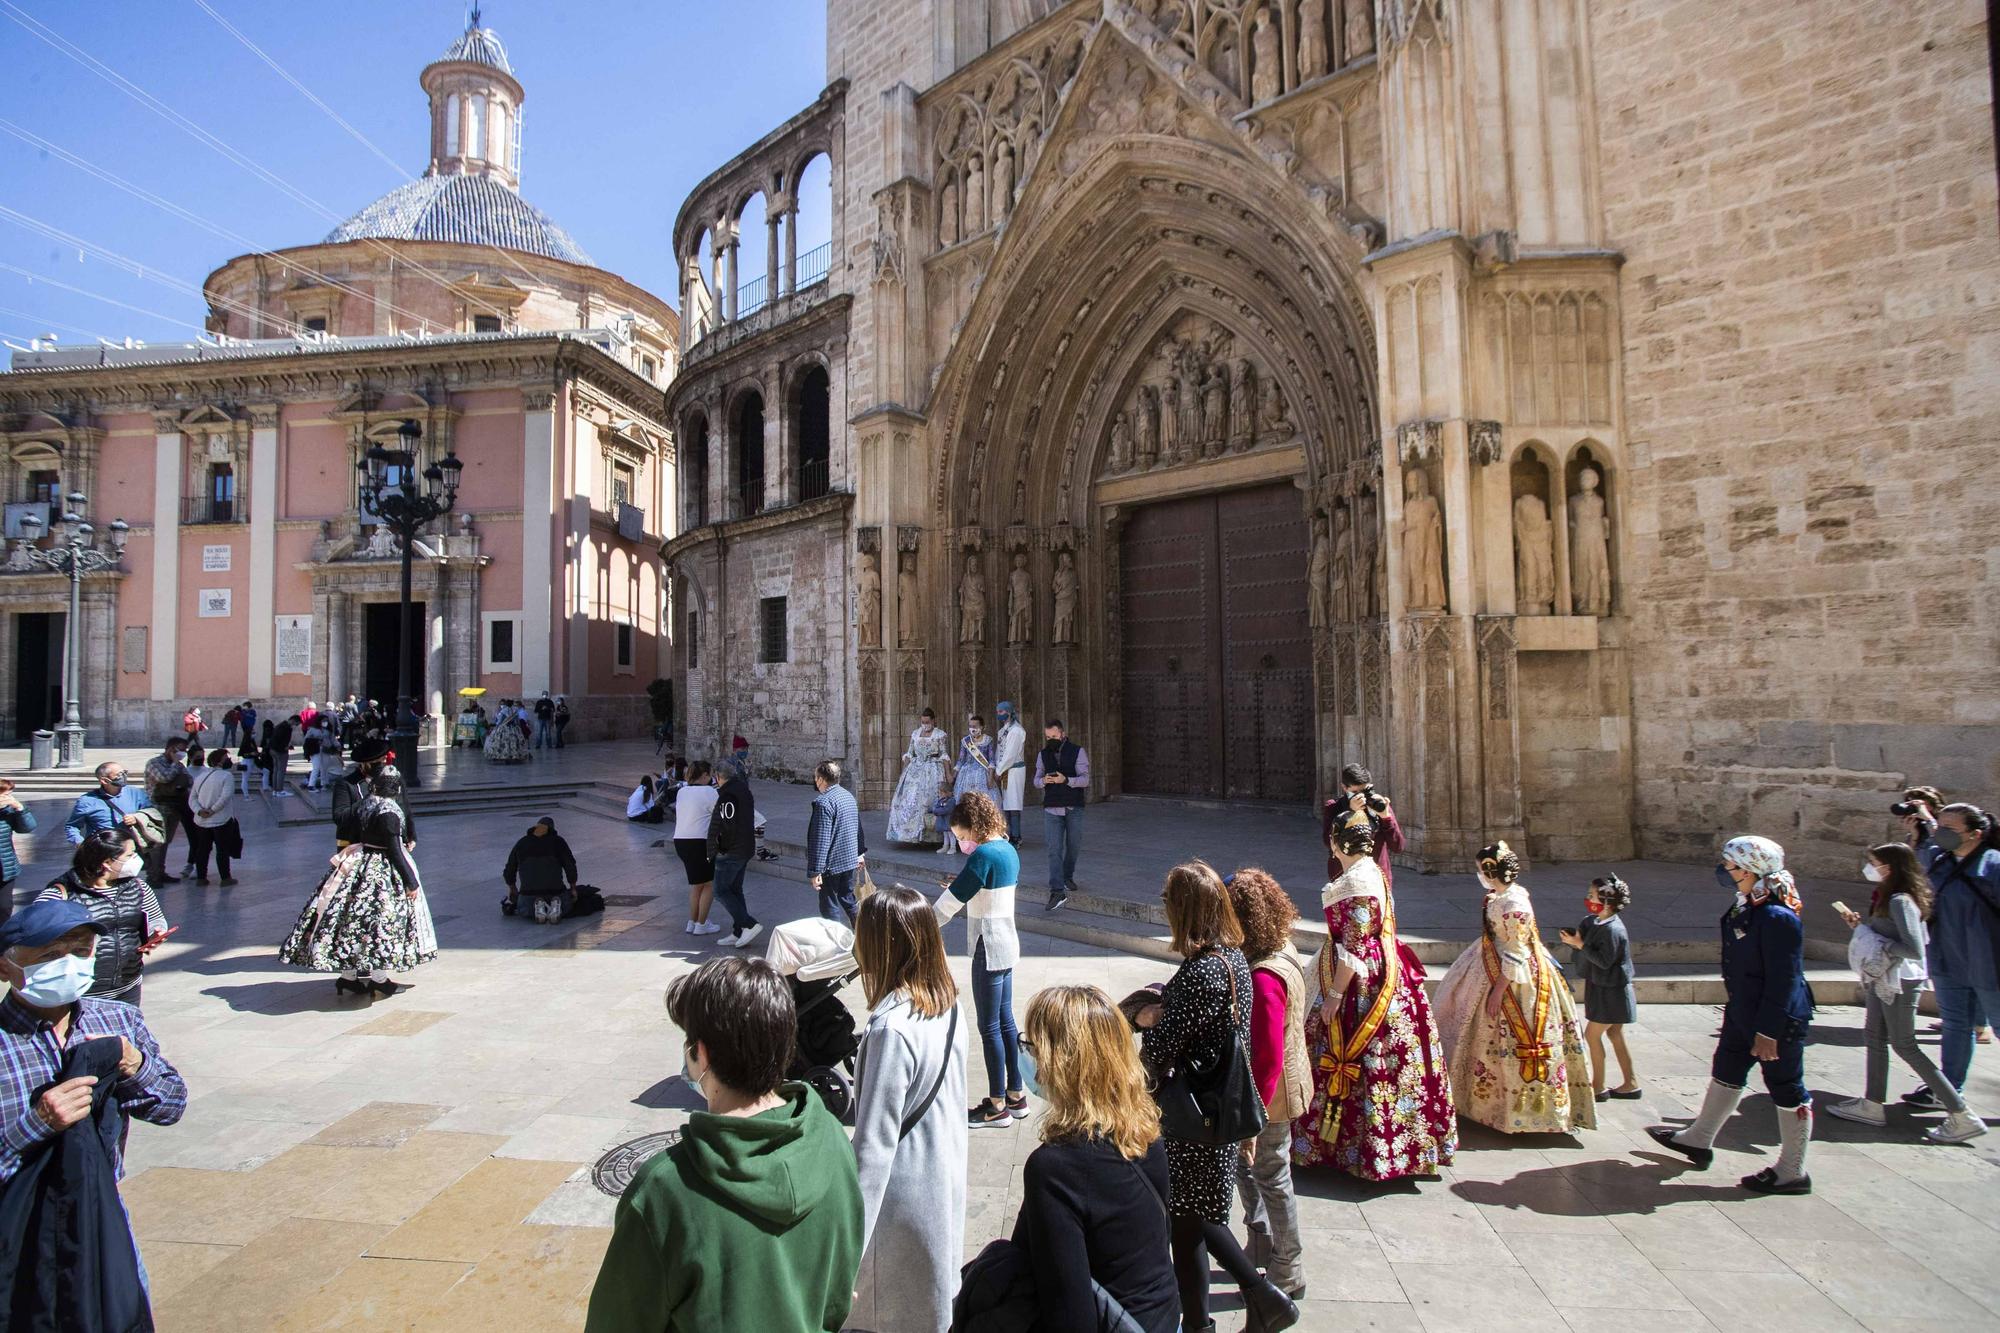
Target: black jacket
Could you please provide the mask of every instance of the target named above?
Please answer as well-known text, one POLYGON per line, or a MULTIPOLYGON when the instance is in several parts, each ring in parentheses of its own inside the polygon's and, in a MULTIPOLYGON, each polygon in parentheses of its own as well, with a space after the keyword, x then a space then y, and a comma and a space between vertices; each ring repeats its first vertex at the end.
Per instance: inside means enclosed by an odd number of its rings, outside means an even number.
POLYGON ((531 832, 518 840, 510 853, 502 876, 506 884, 531 897, 556 896, 576 884, 578 875, 576 863, 570 847, 551 825, 549 833, 540 837, 531 832))
POLYGON ((1092 1284, 1099 1286, 1147 1333, 1171 1333, 1179 1325, 1179 1295, 1169 1257, 1167 1208, 1168 1172, 1164 1140, 1156 1140, 1139 1162, 1128 1161, 1106 1140, 1094 1138, 1046 1143, 1029 1155, 1023 1172, 1023 1201, 1011 1238, 1025 1253, 1034 1278, 1041 1330, 1091 1330, 1101 1326, 1092 1284))
POLYGON ((8 1275, 7 1317, 0 1325, 20 1333, 139 1333, 154 1329, 129 1223, 119 1200, 115 1163, 125 1117, 115 1097, 122 1046, 117 1038, 97 1038, 69 1048, 58 1081, 84 1076, 97 1077, 89 1118, 29 1153, 0 1193, 0 1272, 8 1275))
MULTIPOLYGON (((357 815, 358 807, 371 793, 371 777, 358 766, 351 766, 339 775, 332 784, 331 813, 338 843, 344 844, 362 841, 357 815)), ((414 821, 407 808, 407 800, 401 796, 393 798, 401 811, 404 840, 415 841, 414 821)))
POLYGON ((100 929, 95 951, 95 978, 88 994, 100 996, 114 996, 140 980, 143 966, 141 947, 148 935, 148 904, 151 899, 158 914, 157 902, 143 877, 115 879, 100 887, 81 886, 70 870, 51 883, 45 893, 58 889, 87 910, 100 929))
POLYGON ((711 828, 715 831, 717 855, 747 860, 753 855, 755 847, 754 821, 755 817, 754 797, 747 781, 739 777, 730 780, 719 790, 718 801, 711 819, 711 828))

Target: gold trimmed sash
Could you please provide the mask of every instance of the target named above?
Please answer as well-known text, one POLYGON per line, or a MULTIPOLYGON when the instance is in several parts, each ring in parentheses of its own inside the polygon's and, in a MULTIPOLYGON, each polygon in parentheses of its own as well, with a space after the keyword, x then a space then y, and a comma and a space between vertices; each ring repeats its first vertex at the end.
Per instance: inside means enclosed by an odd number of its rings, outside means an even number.
MULTIPOLYGON (((1336 1138, 1341 1104, 1360 1086, 1362 1071, 1361 1056, 1381 1028, 1401 981, 1400 962, 1395 939, 1395 917, 1385 884, 1382 904, 1383 918, 1381 940, 1384 963, 1382 982, 1376 997, 1351 1037, 1344 1037, 1339 1017, 1340 1003, 1336 998, 1327 1030, 1326 1045, 1318 1060, 1318 1070, 1328 1081, 1318 1133, 1329 1142, 1336 1138)), ((1320 953, 1320 985, 1323 998, 1330 995, 1333 977, 1333 942, 1332 938, 1320 953)))
POLYGON ((1545 1031, 1551 995, 1549 974, 1541 963, 1539 950, 1531 946, 1528 953, 1532 984, 1535 988, 1534 1024, 1530 1027, 1512 984, 1506 982, 1500 970, 1497 948, 1489 934, 1482 940, 1482 956, 1490 983, 1502 987, 1502 1010, 1512 1032, 1523 1079, 1527 1083, 1548 1082, 1550 1077, 1553 1047, 1541 1037, 1545 1031))

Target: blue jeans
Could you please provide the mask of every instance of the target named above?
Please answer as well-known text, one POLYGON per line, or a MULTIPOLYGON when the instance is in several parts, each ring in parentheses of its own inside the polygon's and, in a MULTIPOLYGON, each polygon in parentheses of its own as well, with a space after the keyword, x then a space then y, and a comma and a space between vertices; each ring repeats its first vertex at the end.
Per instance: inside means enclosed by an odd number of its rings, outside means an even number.
POLYGON ((1017 845, 1021 839, 1021 824, 1022 812, 1018 810, 1007 810, 1003 812, 1008 838, 1017 845))
POLYGON ((856 870, 841 872, 822 872, 818 892, 818 915, 824 919, 843 922, 851 927, 855 924, 858 911, 858 905, 853 888, 856 870))
POLYGON ((1943 1028, 1940 1044, 1940 1069, 1947 1081, 1962 1091, 1968 1076, 1973 1052, 1975 1029, 2000 1011, 2000 989, 1977 987, 1934 974, 1932 978, 1943 1028))
POLYGON ((534 748, 548 748, 552 746, 554 735, 552 722, 546 719, 536 718, 534 748))
POLYGON ((1045 811, 1045 832, 1048 844, 1048 885, 1051 894, 1066 892, 1073 880, 1082 840, 1083 807, 1069 807, 1065 815, 1045 811))
POLYGON ((743 887, 748 861, 732 856, 718 856, 715 861, 714 898, 729 914, 736 934, 758 923, 749 913, 743 887))
POLYGON ((1019 1040, 1012 1008, 1012 969, 989 971, 986 966, 983 939, 975 950, 972 963, 972 986, 976 1018, 980 1031, 988 1080, 989 1096, 995 1100, 1002 1099, 1007 1091, 1021 1089, 1019 1066, 1019 1040))

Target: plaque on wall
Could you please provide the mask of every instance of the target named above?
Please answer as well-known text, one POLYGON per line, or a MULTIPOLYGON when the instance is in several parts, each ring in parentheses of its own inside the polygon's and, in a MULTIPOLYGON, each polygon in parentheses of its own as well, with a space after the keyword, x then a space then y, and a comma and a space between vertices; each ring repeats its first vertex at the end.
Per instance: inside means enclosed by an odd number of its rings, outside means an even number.
POLYGON ((225 572, 231 570, 232 546, 225 544, 204 545, 202 549, 202 572, 225 572))
POLYGON ((232 590, 225 588, 219 589, 201 589, 198 594, 198 618, 225 618, 231 615, 232 605, 232 590))
POLYGON ((275 654, 274 673, 281 675, 310 675, 313 616, 309 615, 282 615, 275 617, 275 654))
POLYGON ((142 674, 147 671, 148 641, 148 626, 127 626, 120 633, 120 651, 121 671, 127 673, 142 674))

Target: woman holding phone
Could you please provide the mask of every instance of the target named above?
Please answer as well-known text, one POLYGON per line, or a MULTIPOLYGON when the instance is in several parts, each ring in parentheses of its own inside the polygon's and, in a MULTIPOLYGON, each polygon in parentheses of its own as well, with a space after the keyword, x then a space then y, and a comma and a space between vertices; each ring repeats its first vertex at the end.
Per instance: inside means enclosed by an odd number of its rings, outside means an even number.
POLYGON ((139 1005, 144 958, 172 932, 152 888, 143 879, 144 863, 139 852, 115 832, 95 832, 75 848, 71 868, 50 884, 37 898, 73 899, 85 907, 99 927, 95 958, 95 977, 88 995, 139 1005))

